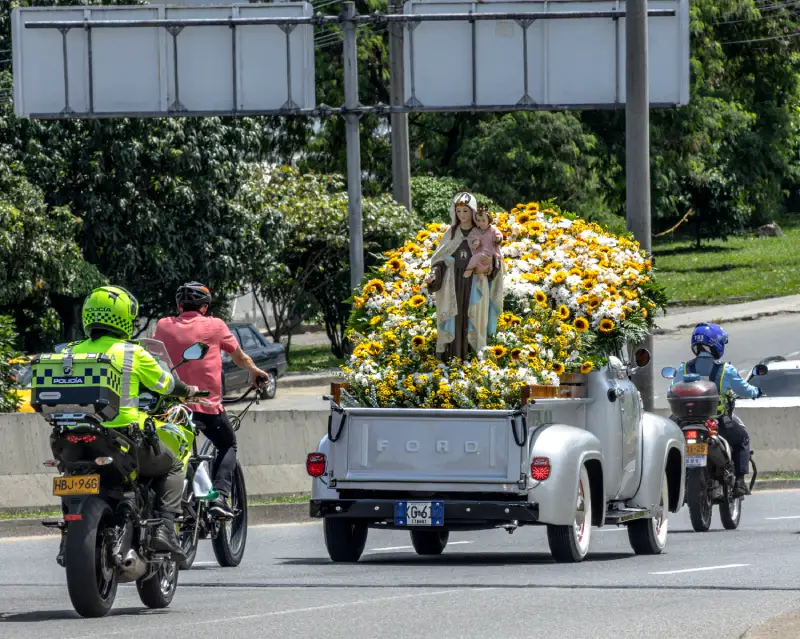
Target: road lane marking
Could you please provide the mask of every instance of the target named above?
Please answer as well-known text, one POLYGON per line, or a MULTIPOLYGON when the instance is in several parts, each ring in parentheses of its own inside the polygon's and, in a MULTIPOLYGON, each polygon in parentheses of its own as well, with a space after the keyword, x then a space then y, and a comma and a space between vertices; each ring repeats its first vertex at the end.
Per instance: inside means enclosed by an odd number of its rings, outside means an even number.
POLYGON ((751 566, 749 564, 730 564, 728 565, 716 566, 687 569, 668 571, 654 572, 648 573, 652 575, 663 575, 687 573, 691 572, 706 571, 734 568, 751 566))
MULTIPOLYGON (((455 588, 444 590, 439 590, 431 592, 418 592, 394 596, 355 600, 346 602, 301 608, 288 609, 248 615, 212 619, 200 621, 179 622, 181 628, 196 626, 261 619, 278 616, 332 610, 346 608, 351 606, 364 605, 424 597, 429 597, 457 593, 464 593, 463 589, 455 588)), ((105 637, 124 634, 140 634, 145 631, 157 630, 164 627, 157 625, 152 626, 139 626, 135 628, 87 635, 83 634, 69 639, 88 639, 92 637, 105 637)), ((468 592, 475 592, 497 590, 496 586, 472 589, 468 592)))
POLYGON ((798 516, 788 516, 774 517, 764 518, 767 520, 785 520, 800 519, 800 515, 798 516))
MULTIPOLYGON (((413 549, 413 545, 407 545, 405 546, 401 546, 378 548, 369 550, 369 552, 394 551, 401 550, 413 549)), ((448 546, 468 544, 474 543, 471 541, 456 541, 450 542, 446 545, 448 546)))

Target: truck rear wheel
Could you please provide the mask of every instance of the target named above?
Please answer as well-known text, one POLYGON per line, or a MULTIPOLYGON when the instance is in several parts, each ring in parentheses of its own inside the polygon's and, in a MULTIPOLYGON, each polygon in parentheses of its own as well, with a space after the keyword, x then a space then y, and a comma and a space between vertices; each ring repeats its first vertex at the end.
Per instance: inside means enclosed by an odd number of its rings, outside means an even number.
POLYGON ((547 525, 547 532, 548 541, 552 556, 558 563, 573 563, 582 561, 588 553, 591 535, 592 516, 591 495, 588 473, 584 465, 580 472, 576 501, 575 518, 572 525, 547 525))
POLYGON ((669 498, 669 490, 667 477, 665 472, 662 477, 662 482, 660 502, 655 517, 638 519, 628 523, 628 535, 630 544, 636 554, 651 555, 660 554, 666 545, 668 526, 669 498))
POLYGON ((337 563, 354 563, 360 559, 366 544, 368 530, 366 525, 345 519, 324 518, 324 534, 326 547, 331 560, 337 563))
POLYGON ((449 531, 445 530, 438 531, 436 530, 412 530, 410 533, 413 547, 418 555, 441 555, 447 545, 449 537, 449 531))

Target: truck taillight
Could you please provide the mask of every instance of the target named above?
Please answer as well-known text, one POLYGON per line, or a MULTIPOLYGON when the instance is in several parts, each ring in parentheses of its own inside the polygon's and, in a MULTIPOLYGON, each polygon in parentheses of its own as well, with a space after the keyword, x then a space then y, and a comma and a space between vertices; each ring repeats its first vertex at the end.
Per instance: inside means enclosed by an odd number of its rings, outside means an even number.
POLYGON ((550 459, 546 457, 535 457, 531 463, 531 475, 534 480, 541 481, 548 479, 551 471, 550 459))
POLYGON ((313 477, 320 477, 325 473, 326 465, 326 456, 322 453, 308 453, 306 465, 308 474, 313 477))

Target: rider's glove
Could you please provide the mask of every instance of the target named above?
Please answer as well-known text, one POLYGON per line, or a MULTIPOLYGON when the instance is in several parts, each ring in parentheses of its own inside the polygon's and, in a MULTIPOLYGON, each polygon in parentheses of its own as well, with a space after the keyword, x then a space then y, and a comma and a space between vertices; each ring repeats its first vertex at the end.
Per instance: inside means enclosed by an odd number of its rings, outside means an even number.
POLYGON ((761 398, 763 395, 763 391, 759 386, 758 388, 758 395, 757 393, 756 399, 761 398))

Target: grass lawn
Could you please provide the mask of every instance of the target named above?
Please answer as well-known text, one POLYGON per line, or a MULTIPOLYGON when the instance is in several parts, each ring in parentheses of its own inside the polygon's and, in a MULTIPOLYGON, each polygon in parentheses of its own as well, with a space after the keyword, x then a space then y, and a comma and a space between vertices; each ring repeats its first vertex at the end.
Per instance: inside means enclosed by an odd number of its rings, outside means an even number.
POLYGON ((800 221, 791 225, 784 220, 778 222, 785 234, 783 237, 731 237, 727 242, 717 241, 706 243, 698 250, 692 241, 654 243, 655 264, 658 279, 666 286, 669 298, 672 302, 688 305, 701 305, 754 300, 768 297, 790 295, 800 293, 800 221))
POLYGON ((316 371, 330 369, 338 369, 340 365, 344 363, 344 360, 336 358, 331 352, 330 347, 326 346, 292 346, 290 352, 289 371, 316 371))

